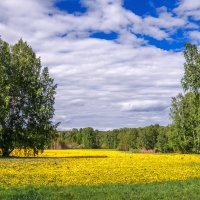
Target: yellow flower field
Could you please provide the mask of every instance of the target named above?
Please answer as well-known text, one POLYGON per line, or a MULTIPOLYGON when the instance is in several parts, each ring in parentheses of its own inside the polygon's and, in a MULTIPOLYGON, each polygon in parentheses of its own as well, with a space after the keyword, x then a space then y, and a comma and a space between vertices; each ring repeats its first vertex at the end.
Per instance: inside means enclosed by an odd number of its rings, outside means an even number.
POLYGON ((106 184, 123 183, 128 184, 158 182, 177 180, 183 180, 191 178, 200 178, 200 155, 166 154, 135 154, 117 151, 99 150, 47 150, 37 158, 12 158, 10 159, 0 158, 0 187, 4 187, 30 185, 40 186, 41 185, 57 185, 61 186, 70 185, 87 185, 106 184))

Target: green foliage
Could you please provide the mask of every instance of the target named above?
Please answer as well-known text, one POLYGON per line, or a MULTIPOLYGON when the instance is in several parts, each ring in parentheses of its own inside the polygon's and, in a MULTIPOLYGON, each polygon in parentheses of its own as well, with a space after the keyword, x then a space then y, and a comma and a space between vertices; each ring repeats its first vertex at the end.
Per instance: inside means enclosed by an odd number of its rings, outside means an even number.
POLYGON ((171 106, 170 115, 173 121, 173 126, 172 124, 173 130, 171 135, 174 139, 175 143, 174 142, 174 147, 179 151, 184 153, 188 152, 192 152, 199 153, 200 151, 200 128, 199 130, 200 124, 200 94, 199 96, 200 88, 200 54, 195 45, 190 44, 186 44, 184 54, 186 61, 184 65, 185 71, 184 75, 181 81, 184 92, 184 94, 178 94, 177 97, 173 97, 171 106))
POLYGON ((29 45, 21 39, 15 45, 11 46, 7 43, 1 40, 0 41, 0 76, 2 77, 0 81, 0 135, 0 147, 2 150, 4 156, 9 156, 13 149, 16 148, 33 149, 35 154, 40 150, 45 149, 52 140, 54 138, 56 125, 53 125, 52 119, 54 114, 54 107, 53 109, 56 85, 54 85, 53 80, 50 76, 47 68, 42 68, 40 58, 37 58, 35 53, 29 45))
POLYGON ((157 138, 159 133, 159 125, 155 124, 157 125, 154 125, 148 126, 142 129, 141 134, 139 140, 139 146, 144 148, 148 150, 153 149, 155 149, 155 146, 157 142, 157 138))
POLYGON ((169 134, 171 127, 169 126, 165 127, 157 125, 152 125, 141 128, 125 128, 117 129, 106 131, 99 131, 92 128, 87 127, 89 128, 74 129, 66 131, 58 132, 58 136, 59 136, 57 141, 61 144, 66 143, 60 146, 73 146, 69 144, 76 143, 74 147, 91 149, 95 148, 112 149, 116 149, 126 151, 131 150, 131 151, 139 149, 154 150, 161 152, 168 152, 173 150, 168 143, 169 141, 169 134))
POLYGON ((82 136, 82 143, 84 147, 84 148, 88 149, 95 148, 96 146, 96 136, 95 132, 96 133, 93 128, 89 127, 85 128, 82 128, 80 131, 80 132, 82 136))
POLYGON ((156 151, 158 151, 163 153, 172 152, 176 150, 173 150, 173 146, 171 145, 170 144, 170 134, 171 126, 167 126, 169 127, 160 127, 159 132, 159 134, 157 136, 157 141, 155 145, 156 149, 156 151))
POLYGON ((181 81, 184 91, 190 91, 196 94, 200 93, 199 92, 200 86, 200 54, 197 48, 197 46, 189 43, 186 43, 185 47, 184 56, 186 61, 184 65, 184 67, 185 71, 184 76, 181 81))

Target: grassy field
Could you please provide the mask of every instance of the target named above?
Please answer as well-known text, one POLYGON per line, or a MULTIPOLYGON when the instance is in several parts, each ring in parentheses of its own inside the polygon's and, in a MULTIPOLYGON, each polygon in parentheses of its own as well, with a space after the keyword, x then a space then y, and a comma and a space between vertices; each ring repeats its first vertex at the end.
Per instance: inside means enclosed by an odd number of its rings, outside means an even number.
POLYGON ((89 186, 42 186, 38 187, 34 186, 18 187, 12 187, 8 189, 0 189, 0 199, 3 200, 60 200, 58 199, 67 200, 139 200, 137 199, 146 200, 164 199, 175 200, 199 200, 200 194, 200 179, 191 179, 193 180, 180 181, 160 183, 140 184, 132 185, 111 185, 89 186))
POLYGON ((116 151, 96 150, 48 150, 43 154, 36 158, 0 158, 0 199, 139 199, 199 199, 200 193, 200 155, 168 154, 135 154, 116 151))

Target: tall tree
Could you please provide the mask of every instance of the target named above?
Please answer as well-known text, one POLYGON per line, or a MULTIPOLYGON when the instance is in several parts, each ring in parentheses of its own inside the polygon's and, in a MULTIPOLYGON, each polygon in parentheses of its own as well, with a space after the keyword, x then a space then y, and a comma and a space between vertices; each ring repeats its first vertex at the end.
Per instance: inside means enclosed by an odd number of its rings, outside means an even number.
POLYGON ((56 85, 55 86, 54 81, 49 75, 48 68, 42 68, 40 58, 37 58, 35 53, 29 45, 21 39, 14 46, 10 46, 7 42, 0 40, 0 76, 2 77, 0 81, 0 147, 3 153, 3 156, 8 156, 16 148, 33 149, 34 154, 38 154, 38 150, 42 150, 47 147, 55 135, 55 131, 57 124, 53 124, 52 119, 54 115, 54 105, 56 85))
POLYGON ((184 90, 187 94, 187 92, 193 93, 193 97, 194 99, 192 103, 192 107, 194 112, 193 116, 194 118, 192 123, 193 125, 193 129, 192 133, 193 137, 195 151, 199 153, 200 151, 200 53, 198 50, 196 45, 191 44, 187 43, 185 49, 184 54, 186 61, 184 66, 185 70, 184 76, 182 80, 182 86, 184 90))
POLYGON ((183 152, 194 152, 199 153, 200 149, 200 94, 199 96, 200 88, 200 54, 196 46, 188 43, 185 46, 184 56, 186 61, 184 65, 185 72, 183 77, 181 81, 184 92, 184 94, 180 94, 172 99, 171 113, 170 114, 173 121, 173 126, 175 129, 174 134, 177 134, 177 140, 179 145, 179 149, 183 152))

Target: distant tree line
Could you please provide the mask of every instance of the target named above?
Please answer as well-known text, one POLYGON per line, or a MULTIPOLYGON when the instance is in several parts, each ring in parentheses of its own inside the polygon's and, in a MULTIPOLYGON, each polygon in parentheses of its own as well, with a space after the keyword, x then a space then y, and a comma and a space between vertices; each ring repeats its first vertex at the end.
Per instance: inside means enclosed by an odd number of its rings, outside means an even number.
MULTIPOLYGON (((115 149, 127 151, 130 150, 134 151, 145 150, 147 151, 150 150, 162 152, 174 152, 175 150, 173 144, 173 138, 170 126, 159 126, 158 124, 152 125, 141 128, 124 128, 105 131, 94 130, 93 128, 89 127, 85 128, 75 129, 65 131, 61 131, 57 133, 57 138, 56 142, 60 144, 59 148, 75 148, 96 149, 100 149, 98 148, 107 149, 115 149)), ((54 148, 53 144, 51 147, 54 148)))
POLYGON ((187 43, 185 46, 184 55, 185 59, 184 70, 184 75, 181 81, 183 92, 172 98, 170 113, 170 116, 172 120, 172 124, 165 127, 164 126, 154 125, 147 126, 143 128, 126 128, 116 129, 109 131, 99 131, 92 128, 73 129, 69 131, 59 132, 58 136, 58 140, 64 147, 68 147, 70 143, 72 148, 103 148, 125 150, 150 150, 162 152, 170 152, 193 153, 200 153, 200 53, 195 45, 187 43))

